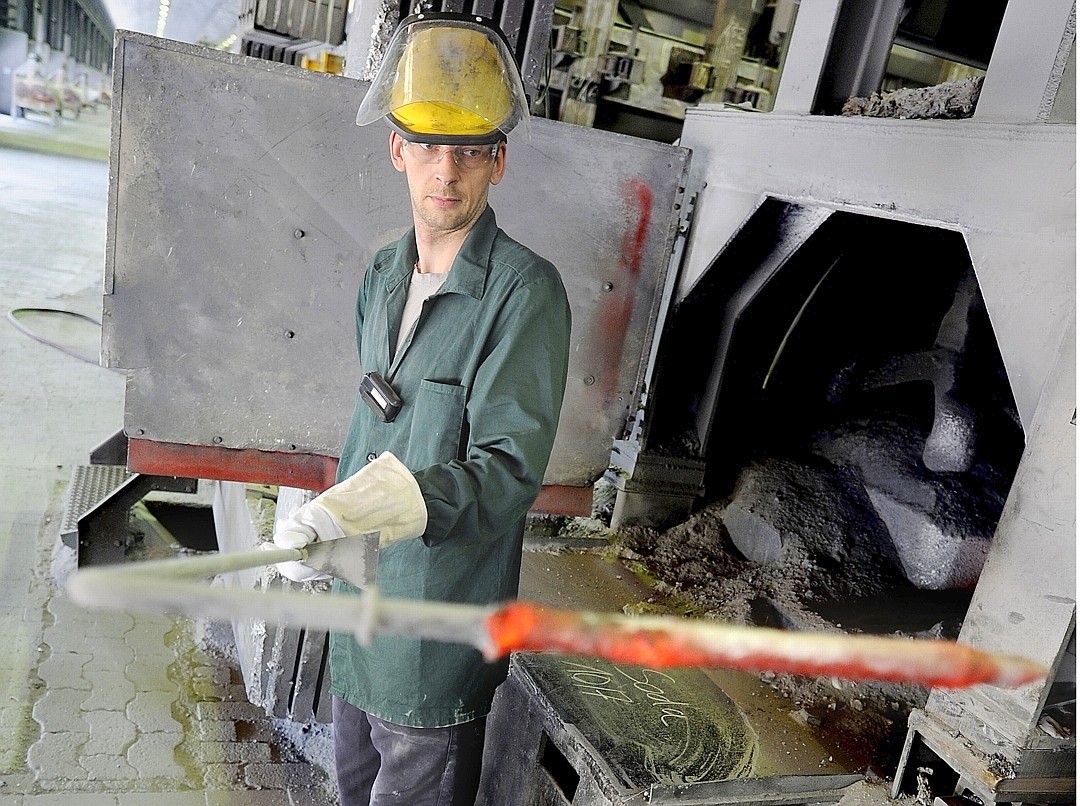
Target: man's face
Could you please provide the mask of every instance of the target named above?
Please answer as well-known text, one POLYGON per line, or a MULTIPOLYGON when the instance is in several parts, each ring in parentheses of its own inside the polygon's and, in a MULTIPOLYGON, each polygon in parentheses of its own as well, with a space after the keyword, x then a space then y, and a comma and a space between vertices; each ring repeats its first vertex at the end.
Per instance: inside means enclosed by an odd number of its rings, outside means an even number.
POLYGON ((406 174, 416 227, 425 227, 432 235, 444 235, 468 230, 482 214, 487 203, 489 188, 501 181, 505 170, 505 144, 500 144, 496 156, 481 167, 469 170, 459 166, 450 152, 446 148, 434 163, 426 163, 418 152, 421 147, 415 144, 408 144, 396 131, 390 134, 390 150, 392 163, 397 170, 406 174))

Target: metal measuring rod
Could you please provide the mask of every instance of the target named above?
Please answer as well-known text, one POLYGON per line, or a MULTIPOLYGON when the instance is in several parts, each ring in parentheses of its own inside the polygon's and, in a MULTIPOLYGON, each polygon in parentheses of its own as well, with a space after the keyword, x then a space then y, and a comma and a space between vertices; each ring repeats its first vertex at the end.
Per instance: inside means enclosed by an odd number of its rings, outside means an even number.
POLYGON ((943 688, 966 688, 980 683, 1013 688, 1044 678, 1048 670, 1026 658, 989 652, 951 641, 884 636, 796 632, 672 616, 637 616, 546 608, 521 601, 489 606, 382 598, 370 582, 377 560, 378 533, 316 543, 300 549, 274 549, 87 568, 75 572, 65 588, 73 600, 84 607, 173 614, 223 619, 252 619, 306 628, 350 632, 363 644, 377 634, 394 634, 473 645, 490 660, 517 651, 543 651, 608 658, 612 661, 656 668, 711 666, 747 671, 829 676, 850 680, 908 682, 943 688), (295 560, 366 588, 358 595, 315 595, 298 591, 263 592, 213 586, 197 581, 234 571, 295 560))

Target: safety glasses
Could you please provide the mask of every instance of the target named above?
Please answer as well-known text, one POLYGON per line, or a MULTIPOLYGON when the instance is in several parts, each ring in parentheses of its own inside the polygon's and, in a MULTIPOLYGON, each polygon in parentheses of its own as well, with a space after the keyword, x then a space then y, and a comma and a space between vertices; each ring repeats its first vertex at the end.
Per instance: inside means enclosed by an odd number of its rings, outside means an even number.
POLYGON ((403 140, 403 143, 418 162, 425 164, 435 164, 441 161, 445 153, 449 153, 458 167, 464 170, 475 170, 490 165, 498 152, 499 144, 489 145, 471 145, 455 146, 441 145, 403 140))

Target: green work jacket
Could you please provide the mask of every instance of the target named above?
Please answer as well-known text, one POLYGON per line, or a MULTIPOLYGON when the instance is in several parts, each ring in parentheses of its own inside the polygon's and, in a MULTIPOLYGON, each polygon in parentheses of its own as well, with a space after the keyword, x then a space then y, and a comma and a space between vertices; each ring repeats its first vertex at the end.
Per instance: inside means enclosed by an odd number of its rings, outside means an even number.
MULTIPOLYGON (((391 359, 417 254, 414 231, 377 253, 363 279, 355 312, 361 372, 380 371, 403 400, 401 411, 391 423, 384 423, 358 398, 338 469, 339 482, 384 451, 393 452, 414 474, 427 505, 428 523, 425 535, 380 549, 376 584, 382 597, 488 604, 513 599, 517 593, 525 515, 539 492, 553 444, 566 382, 571 318, 565 290, 555 266, 504 234, 489 206, 471 229, 441 289, 424 303, 419 319, 398 354, 391 359)), ((506 677, 507 661, 489 663, 471 646, 396 636, 376 636, 369 646, 361 646, 350 633, 332 633, 330 655, 332 693, 382 720, 413 727, 443 727, 487 715, 496 688, 506 677)), ((334 581, 335 595, 357 593, 348 583, 334 581)))

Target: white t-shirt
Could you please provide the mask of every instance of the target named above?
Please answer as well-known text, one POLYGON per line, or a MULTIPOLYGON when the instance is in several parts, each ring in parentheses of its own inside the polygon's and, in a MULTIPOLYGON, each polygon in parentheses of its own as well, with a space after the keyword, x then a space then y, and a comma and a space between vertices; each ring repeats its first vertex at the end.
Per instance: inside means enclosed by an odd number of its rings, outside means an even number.
POLYGON ((448 276, 448 272, 442 273, 422 273, 414 269, 410 278, 408 294, 404 309, 394 354, 396 357, 413 328, 420 314, 424 301, 441 288, 448 276))

